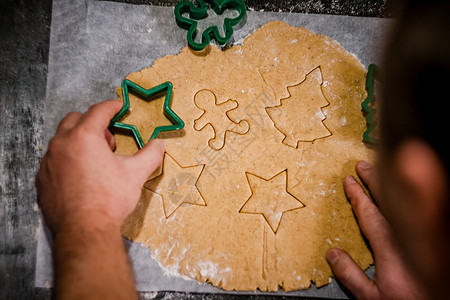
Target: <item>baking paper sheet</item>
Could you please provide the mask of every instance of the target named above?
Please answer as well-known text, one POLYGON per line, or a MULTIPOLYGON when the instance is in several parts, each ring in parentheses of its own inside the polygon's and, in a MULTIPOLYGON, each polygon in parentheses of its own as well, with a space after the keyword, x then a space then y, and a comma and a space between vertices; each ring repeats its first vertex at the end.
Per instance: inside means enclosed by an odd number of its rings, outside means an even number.
MULTIPOLYGON (((47 87, 47 96, 45 101, 44 130, 44 146, 54 134, 58 122, 70 111, 84 111, 91 105, 106 99, 118 99, 115 90, 128 74, 151 66, 156 59, 165 55, 176 54, 186 45, 186 31, 181 29, 176 25, 172 8, 89 0, 54 0, 53 5, 47 87)), ((324 15, 263 12, 248 11, 245 25, 235 31, 233 39, 237 43, 266 23, 275 20, 283 21, 291 25, 304 27, 316 33, 326 35, 337 41, 343 48, 352 53, 367 67, 371 63, 380 63, 382 58, 382 49, 391 21, 387 19, 324 15)), ((150 249, 124 239, 133 267, 138 291, 173 291, 207 293, 263 294, 260 292, 228 292, 208 284, 202 284, 194 280, 171 274, 150 257, 150 249)), ((35 283, 36 287, 52 287, 53 281, 50 235, 41 221, 39 229, 35 283)), ((285 293, 281 291, 276 295, 308 296, 334 298, 347 298, 334 280, 328 285, 319 289, 313 286, 308 290, 285 293)), ((370 276, 374 273, 371 267, 367 272, 370 276)))

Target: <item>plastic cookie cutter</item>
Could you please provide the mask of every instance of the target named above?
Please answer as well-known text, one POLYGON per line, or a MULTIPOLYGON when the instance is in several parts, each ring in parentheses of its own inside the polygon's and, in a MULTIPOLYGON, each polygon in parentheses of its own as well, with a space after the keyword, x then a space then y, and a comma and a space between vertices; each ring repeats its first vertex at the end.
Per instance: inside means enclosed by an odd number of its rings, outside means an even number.
POLYGON ((197 0, 198 8, 194 3, 184 0, 176 4, 174 12, 177 24, 182 28, 188 30, 187 37, 187 41, 191 48, 198 51, 202 50, 208 46, 211 40, 211 38, 216 40, 221 45, 226 44, 231 38, 234 32, 233 27, 239 24, 244 18, 246 14, 246 6, 242 0, 197 0), (225 18, 224 23, 224 36, 220 36, 218 25, 213 25, 204 30, 201 34, 202 38, 200 43, 195 41, 198 31, 198 20, 205 19, 208 15, 208 8, 206 4, 207 2, 217 15, 220 15, 228 9, 232 9, 238 11, 238 16, 233 18, 225 18), (184 13, 189 13, 188 17, 183 17, 184 13))
POLYGON ((142 138, 136 126, 129 124, 118 122, 128 114, 130 106, 129 97, 129 93, 132 93, 144 99, 148 99, 156 95, 166 92, 163 108, 163 113, 170 121, 172 125, 159 126, 155 128, 149 140, 156 138, 161 131, 171 131, 181 129, 183 129, 185 125, 183 120, 172 110, 170 106, 173 84, 168 81, 161 84, 150 89, 146 89, 127 79, 122 80, 123 105, 122 108, 110 121, 110 127, 124 130, 131 131, 140 150, 144 145, 142 138))
POLYGON ((374 85, 375 79, 379 80, 380 72, 380 68, 374 64, 370 64, 368 68, 366 79, 365 88, 367 92, 367 98, 363 101, 361 105, 365 118, 367 125, 367 130, 363 134, 363 142, 370 144, 377 144, 378 141, 373 137, 372 138, 372 133, 375 128, 377 123, 374 118, 376 111, 373 107, 375 100, 375 87, 374 85))

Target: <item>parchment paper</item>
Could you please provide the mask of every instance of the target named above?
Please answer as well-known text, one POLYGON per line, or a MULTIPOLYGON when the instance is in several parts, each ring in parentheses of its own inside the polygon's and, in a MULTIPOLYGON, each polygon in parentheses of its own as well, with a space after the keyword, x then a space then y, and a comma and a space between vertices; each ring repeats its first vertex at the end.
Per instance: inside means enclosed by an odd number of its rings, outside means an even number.
MULTIPOLYGON (((91 105, 106 99, 117 99, 115 88, 120 85, 123 78, 130 73, 151 66, 156 58, 171 54, 177 54, 186 44, 186 31, 181 29, 176 25, 172 8, 89 0, 54 0, 53 7, 47 86, 44 120, 44 146, 50 140, 60 119, 70 111, 84 111, 91 105)), ((382 58, 382 49, 391 20, 384 19, 326 15, 261 12, 249 11, 244 26, 234 32, 234 42, 239 42, 253 31, 269 21, 280 20, 292 25, 304 27, 316 33, 327 35, 337 41, 348 51, 354 54, 366 67, 371 63, 380 63, 382 58)), ((233 293, 183 277, 169 273, 150 257, 150 249, 124 239, 133 266, 137 288, 141 291, 174 291, 208 293, 233 293)), ((51 248, 51 238, 42 221, 39 228, 35 283, 36 287, 51 287, 53 283, 51 248)), ((313 286, 308 290, 287 293, 279 292, 275 295, 309 296, 343 299, 347 297, 334 280, 331 284, 318 289, 313 286)), ((238 293, 241 294, 263 294, 260 292, 238 293)), ((366 272, 372 277, 373 267, 366 272)))

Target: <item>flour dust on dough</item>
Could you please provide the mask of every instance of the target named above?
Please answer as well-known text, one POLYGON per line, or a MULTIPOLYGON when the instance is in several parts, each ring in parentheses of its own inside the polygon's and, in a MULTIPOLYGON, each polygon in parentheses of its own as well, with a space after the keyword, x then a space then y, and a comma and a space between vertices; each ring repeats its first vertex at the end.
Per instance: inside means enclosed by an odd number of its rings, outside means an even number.
MULTIPOLYGON (((347 174, 354 174, 355 163, 360 159, 372 160, 373 153, 361 142, 366 123, 359 107, 365 96, 365 70, 358 60, 329 38, 282 22, 271 22, 248 36, 243 43, 223 51, 213 45, 197 53, 186 47, 179 54, 160 58, 149 68, 126 77, 147 89, 166 81, 173 82, 172 109, 186 122, 183 131, 161 133, 159 137, 164 138, 167 154, 159 174, 154 174, 145 185, 138 205, 122 226, 123 235, 150 248, 153 256, 160 264, 185 276, 229 290, 247 290, 276 291, 281 288, 287 291, 309 288, 312 282, 319 287, 327 284, 332 273, 325 257, 327 251, 332 247, 344 248, 364 270, 374 261, 364 241, 343 190, 342 181, 347 174), (201 90, 206 100, 198 98, 201 90)), ((151 135, 152 119, 136 113, 137 107, 123 121, 132 120, 142 131, 143 137, 151 135)), ((137 149, 132 136, 116 135, 117 153, 132 155, 137 149)), ((131 108, 145 105, 143 100, 130 96, 131 108)))

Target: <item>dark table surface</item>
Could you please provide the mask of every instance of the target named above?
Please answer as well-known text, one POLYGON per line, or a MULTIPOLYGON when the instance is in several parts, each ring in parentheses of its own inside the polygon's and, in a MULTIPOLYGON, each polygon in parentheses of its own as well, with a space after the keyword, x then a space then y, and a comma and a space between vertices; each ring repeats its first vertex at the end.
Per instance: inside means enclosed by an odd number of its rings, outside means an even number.
MULTIPOLYGON (((51 20, 52 0, 0 0, 0 202, 0 299, 49 299, 52 291, 34 287, 35 261, 39 213, 34 185, 34 177, 39 165, 42 152, 43 105, 46 93, 47 66, 51 20)), ((392 6, 393 0, 278 0, 272 1, 246 0, 247 7, 252 10, 256 10, 347 15, 369 17, 396 17, 392 6)), ((205 298, 209 299, 242 298, 238 296, 171 293, 160 292, 156 295, 143 293, 142 298, 162 299, 168 297, 177 299, 182 298, 194 299, 205 298)), ((179 0, 116 0, 120 2, 173 6, 179 0)), ((274 298, 257 296, 253 298, 274 298)))

